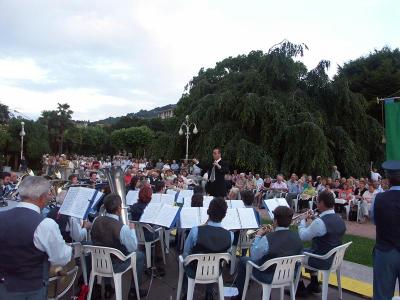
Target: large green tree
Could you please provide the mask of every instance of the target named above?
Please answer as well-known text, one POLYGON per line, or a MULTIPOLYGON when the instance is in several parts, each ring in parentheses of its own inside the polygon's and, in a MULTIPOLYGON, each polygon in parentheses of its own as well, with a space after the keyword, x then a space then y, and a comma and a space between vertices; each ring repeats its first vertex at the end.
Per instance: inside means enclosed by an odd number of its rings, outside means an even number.
POLYGON ((132 153, 137 157, 143 156, 146 152, 146 150, 150 149, 150 145, 154 137, 154 133, 151 129, 146 126, 142 126, 138 127, 132 127, 119 129, 112 132, 110 137, 112 146, 118 151, 123 150, 127 152, 132 153))
MULTIPOLYGON (((330 80, 326 72, 329 65, 329 61, 321 61, 316 68, 308 71, 304 64, 296 60, 306 49, 305 45, 295 45, 285 41, 270 49, 267 54, 260 51, 253 51, 248 54, 224 59, 213 68, 201 70, 189 83, 176 108, 177 119, 182 120, 187 113, 198 125, 200 132, 199 136, 192 136, 191 146, 196 154, 202 159, 209 159, 212 148, 216 146, 222 147, 225 157, 230 160, 233 166, 241 169, 277 173, 304 172, 316 174, 329 175, 332 164, 337 164, 345 175, 361 175, 367 172, 368 162, 382 160, 382 148, 379 144, 382 131, 381 125, 366 114, 367 103, 364 97, 351 91, 345 78, 340 77, 330 80)), ((179 154, 183 155, 183 140, 181 140, 181 150, 179 154)), ((175 132, 178 131, 180 123, 176 122, 175 132)))
POLYGON ((109 144, 109 134, 102 128, 98 126, 88 126, 86 127, 75 127, 68 129, 65 133, 65 139, 68 151, 69 152, 88 155, 92 155, 107 152, 107 147, 109 144))

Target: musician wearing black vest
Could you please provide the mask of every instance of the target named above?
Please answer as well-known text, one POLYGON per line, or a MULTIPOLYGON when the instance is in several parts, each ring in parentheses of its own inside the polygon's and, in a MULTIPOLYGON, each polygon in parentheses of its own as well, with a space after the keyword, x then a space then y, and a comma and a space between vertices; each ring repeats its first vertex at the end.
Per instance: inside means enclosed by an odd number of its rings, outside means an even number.
MULTIPOLYGON (((273 211, 274 215, 273 232, 268 232, 263 228, 259 229, 250 249, 250 257, 241 257, 240 260, 236 282, 239 293, 240 294, 232 299, 241 299, 243 292, 246 273, 246 267, 247 261, 252 261, 258 265, 262 265, 268 260, 280 257, 298 255, 302 253, 303 246, 298 233, 289 230, 293 215, 293 210, 285 206, 279 206, 273 211)), ((273 266, 264 271, 253 269, 253 276, 263 283, 271 283, 275 272, 275 267, 273 266)))
POLYGON ((395 290, 396 278, 400 280, 400 188, 400 161, 385 161, 382 165, 389 180, 390 188, 388 191, 377 194, 372 204, 371 215, 371 220, 376 224, 376 243, 373 254, 373 299, 376 300, 392 299, 395 290))
MULTIPOLYGON (((185 242, 183 254, 182 255, 184 258, 192 254, 222 253, 226 253, 231 247, 233 239, 233 234, 222 227, 221 222, 226 215, 227 209, 227 202, 222 198, 214 198, 210 203, 207 211, 208 217, 206 224, 192 228, 185 242)), ((190 264, 185 267, 185 274, 191 278, 194 278, 196 273, 196 264, 190 264)), ((206 299, 212 299, 211 285, 207 285, 206 299)), ((184 295, 187 287, 187 278, 185 277, 183 286, 184 295)))
POLYGON ((229 173, 229 166, 227 162, 223 161, 221 155, 221 151, 218 147, 213 150, 213 155, 214 163, 207 165, 200 164, 198 160, 194 159, 193 161, 195 165, 196 165, 203 170, 207 170, 208 180, 205 187, 208 194, 215 197, 225 197, 227 193, 226 185, 225 180, 225 174, 229 173))
MULTIPOLYGON (((125 255, 136 251, 136 263, 138 280, 140 286, 144 265, 144 255, 141 251, 137 251, 138 245, 135 229, 133 223, 129 226, 122 223, 120 220, 122 206, 122 202, 120 196, 116 194, 108 194, 104 199, 104 206, 106 210, 105 216, 100 216, 95 219, 92 226, 91 235, 93 245, 114 248, 120 250, 125 255)), ((124 271, 131 264, 130 259, 125 261, 121 261, 117 258, 113 258, 113 266, 114 272, 119 273, 124 271)), ((140 295, 142 296, 146 294, 146 292, 140 289, 140 295)), ((131 288, 131 293, 134 293, 131 288)))
POLYGON ((47 289, 50 264, 54 265, 63 266, 69 262, 73 256, 72 248, 66 244, 61 235, 57 224, 51 219, 42 217, 41 211, 47 204, 50 198, 50 192, 51 186, 49 181, 42 177, 34 176, 29 176, 22 181, 18 190, 22 201, 14 208, 0 213, 0 299, 42 300, 47 298, 47 289))
MULTIPOLYGON (((312 211, 305 215, 298 226, 299 235, 302 241, 312 241, 311 249, 304 250, 322 256, 334 248, 342 244, 342 239, 346 231, 346 226, 340 215, 335 214, 334 208, 335 202, 333 194, 329 191, 325 190, 318 195, 317 202, 317 209, 319 213, 319 217, 315 219, 308 226, 306 220, 312 218, 312 211)), ((299 283, 296 295, 297 297, 305 296, 309 293, 321 293, 317 273, 308 270, 311 276, 311 282, 306 288, 302 280, 299 283)), ((334 257, 332 256, 326 260, 322 260, 313 258, 308 258, 308 265, 319 270, 328 270, 332 263, 334 257)))

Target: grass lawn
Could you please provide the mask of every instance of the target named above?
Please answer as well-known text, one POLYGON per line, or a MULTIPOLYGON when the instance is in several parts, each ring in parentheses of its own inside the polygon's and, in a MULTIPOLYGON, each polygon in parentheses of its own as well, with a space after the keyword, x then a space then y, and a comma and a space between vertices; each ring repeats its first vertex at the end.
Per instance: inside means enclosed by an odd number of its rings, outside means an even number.
MULTIPOLYGON (((352 243, 346 252, 345 256, 345 260, 367 266, 372 267, 372 254, 373 248, 375 244, 375 240, 363 237, 352 235, 345 235, 343 241, 345 243, 352 241, 352 243)), ((304 245, 305 248, 310 247, 310 242, 305 242, 304 245)), ((291 226, 291 230, 297 231, 297 226, 291 226)), ((271 221, 263 220, 263 223, 271 223, 271 221)))

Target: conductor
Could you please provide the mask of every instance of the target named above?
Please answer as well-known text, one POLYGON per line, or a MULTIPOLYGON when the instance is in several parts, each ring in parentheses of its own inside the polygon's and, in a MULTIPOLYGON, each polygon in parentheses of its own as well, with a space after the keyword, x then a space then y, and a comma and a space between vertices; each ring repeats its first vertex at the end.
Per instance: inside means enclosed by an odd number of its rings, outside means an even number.
POLYGON ((229 171, 228 163, 222 160, 220 148, 213 148, 213 155, 214 163, 210 164, 201 165, 197 159, 194 160, 194 164, 200 168, 207 171, 208 176, 208 180, 205 187, 207 193, 212 196, 217 197, 225 197, 227 193, 224 177, 229 171))

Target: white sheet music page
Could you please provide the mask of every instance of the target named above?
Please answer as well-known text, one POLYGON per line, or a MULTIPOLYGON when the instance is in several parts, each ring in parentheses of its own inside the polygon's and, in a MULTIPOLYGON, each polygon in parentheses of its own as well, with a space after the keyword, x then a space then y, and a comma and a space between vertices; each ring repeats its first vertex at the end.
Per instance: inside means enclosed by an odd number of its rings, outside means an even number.
POLYGON ((138 199, 138 197, 139 191, 131 190, 127 193, 126 198, 127 205, 132 205, 136 203, 137 203, 138 199))
POLYGON ((256 216, 255 216, 253 208, 239 208, 237 209, 239 216, 242 229, 254 229, 259 227, 259 224, 257 223, 256 216))
POLYGON ((222 221, 222 227, 228 230, 241 229, 240 221, 237 209, 234 209, 228 208, 227 211, 225 218, 222 221))
POLYGON ((227 206, 234 209, 235 208, 245 208, 244 202, 241 200, 230 200, 230 207, 229 205, 227 206))
POLYGON ((183 207, 180 212, 180 227, 185 229, 189 229, 193 227, 198 226, 201 224, 200 219, 199 207, 183 207))
POLYGON ((213 197, 211 196, 204 196, 203 199, 203 207, 208 208, 210 203, 213 199, 213 197))
POLYGON ((207 208, 203 207, 200 207, 200 225, 201 225, 205 224, 208 220, 207 208))
POLYGON ((179 210, 179 207, 174 207, 170 205, 162 204, 162 208, 159 211, 154 222, 154 224, 169 228, 170 228, 179 210))
POLYGON ((92 189, 83 187, 69 187, 68 191, 60 208, 59 213, 65 215, 71 216, 83 219, 84 216, 90 204, 90 200, 91 200, 96 190, 92 189))
POLYGON ((285 198, 273 198, 271 199, 264 200, 265 205, 267 206, 268 212, 272 220, 274 217, 273 212, 277 206, 285 206, 289 207, 289 206, 285 198))
POLYGON ((174 195, 166 194, 161 194, 160 202, 163 204, 173 206, 175 202, 175 197, 174 195))
POLYGON ((158 193, 154 193, 152 194, 151 203, 161 203, 161 198, 162 194, 158 193))
POLYGON ((91 208, 94 208, 98 203, 100 199, 104 194, 104 193, 98 191, 98 192, 95 199, 94 200, 92 204, 91 208))
POLYGON ((162 207, 162 205, 158 203, 152 203, 150 202, 145 209, 140 219, 140 222, 143 223, 155 224, 155 218, 157 217, 158 213, 162 207))

